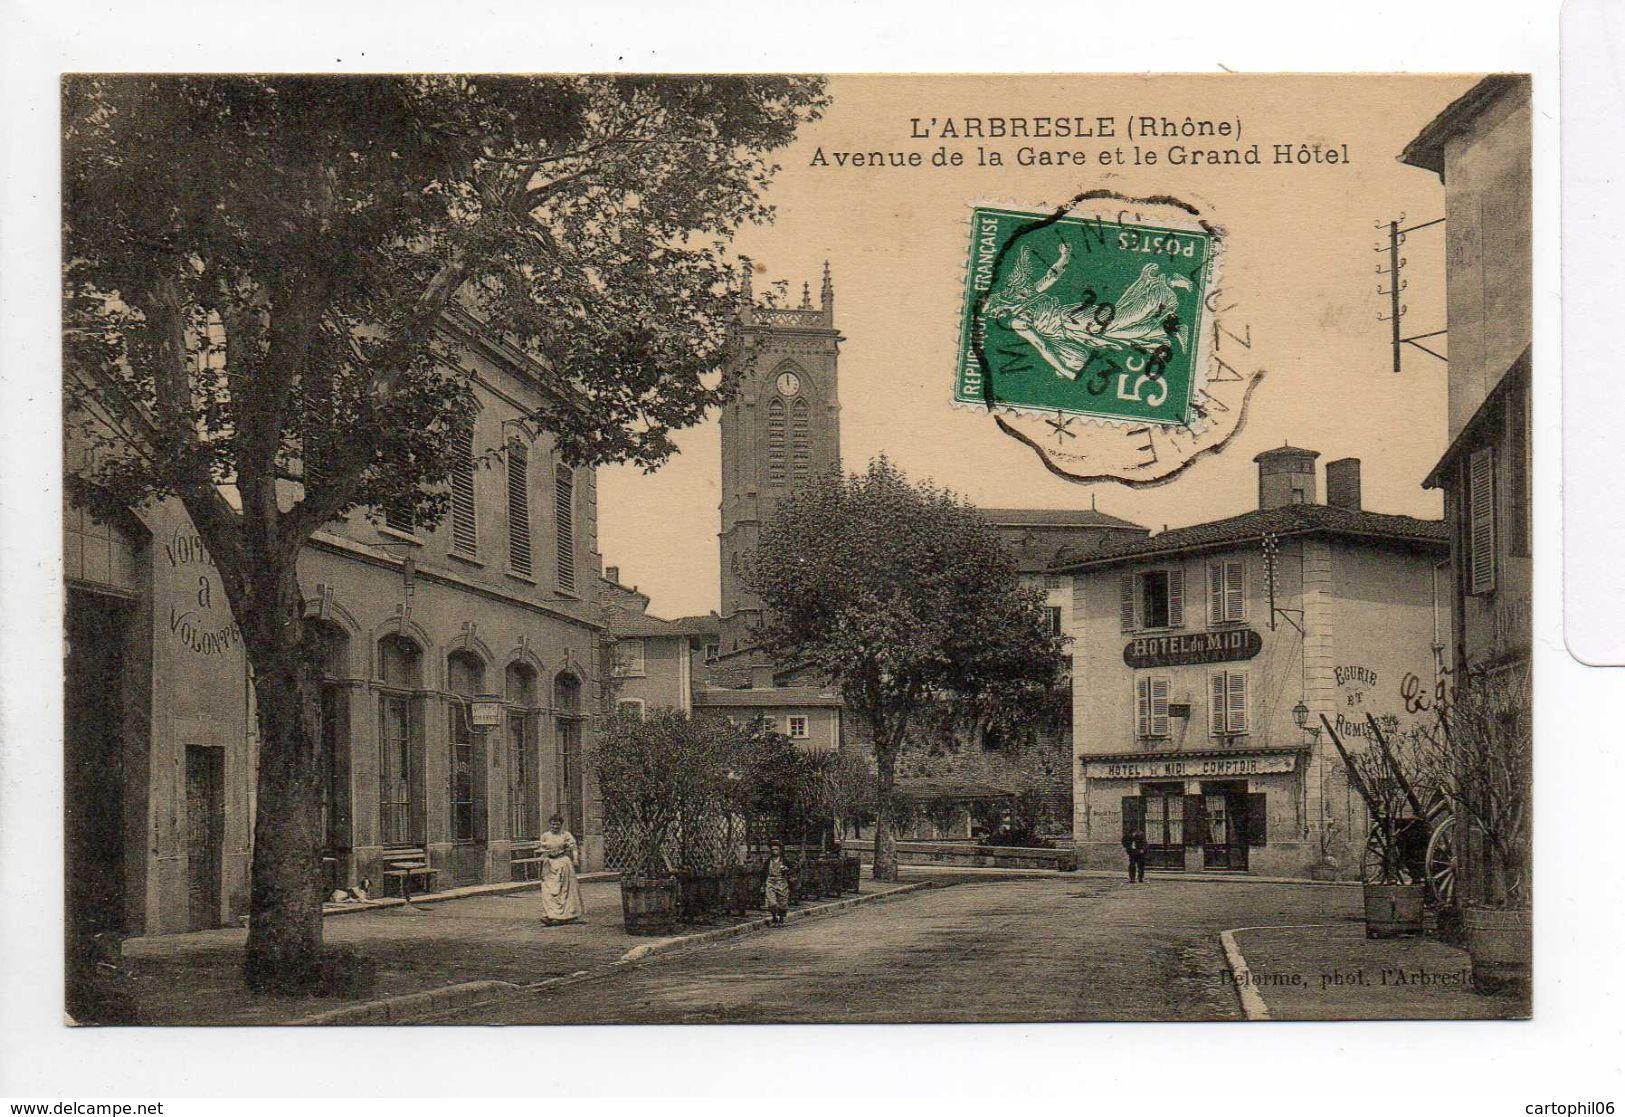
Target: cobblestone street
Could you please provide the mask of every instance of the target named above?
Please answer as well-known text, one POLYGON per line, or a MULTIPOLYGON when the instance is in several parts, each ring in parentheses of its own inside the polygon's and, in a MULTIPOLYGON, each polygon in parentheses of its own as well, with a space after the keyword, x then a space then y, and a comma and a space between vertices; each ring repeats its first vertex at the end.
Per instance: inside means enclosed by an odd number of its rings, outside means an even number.
POLYGON ((1326 886, 1157 880, 1140 887, 1102 879, 1052 878, 965 882, 859 908, 836 919, 815 920, 682 955, 583 986, 541 993, 440 1019, 444 1023, 651 1023, 1028 1021, 1240 1019, 1235 992, 1227 983, 1218 931, 1239 926, 1338 923, 1358 918, 1359 890, 1326 886))

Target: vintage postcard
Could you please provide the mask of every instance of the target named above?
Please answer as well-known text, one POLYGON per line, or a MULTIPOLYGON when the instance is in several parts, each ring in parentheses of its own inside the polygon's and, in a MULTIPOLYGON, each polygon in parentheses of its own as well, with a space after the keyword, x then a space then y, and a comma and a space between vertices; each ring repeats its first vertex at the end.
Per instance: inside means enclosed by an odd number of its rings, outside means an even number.
POLYGON ((1532 986, 1531 405, 1531 77, 1519 73, 1246 75, 84 75, 62 77, 67 1015, 77 1025, 776 1023, 1522 1019, 1532 986))

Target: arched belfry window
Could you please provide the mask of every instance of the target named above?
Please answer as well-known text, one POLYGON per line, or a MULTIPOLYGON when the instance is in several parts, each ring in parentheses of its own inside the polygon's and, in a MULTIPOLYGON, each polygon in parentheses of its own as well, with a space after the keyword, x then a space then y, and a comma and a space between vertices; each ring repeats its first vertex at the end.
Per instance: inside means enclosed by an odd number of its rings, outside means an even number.
POLYGON ((795 483, 804 483, 811 473, 811 447, 809 406, 805 398, 796 398, 791 405, 790 439, 791 449, 791 480, 795 483))
POLYGON ((775 396, 768 404, 767 467, 767 481, 769 485, 782 486, 786 480, 786 405, 782 397, 775 396))

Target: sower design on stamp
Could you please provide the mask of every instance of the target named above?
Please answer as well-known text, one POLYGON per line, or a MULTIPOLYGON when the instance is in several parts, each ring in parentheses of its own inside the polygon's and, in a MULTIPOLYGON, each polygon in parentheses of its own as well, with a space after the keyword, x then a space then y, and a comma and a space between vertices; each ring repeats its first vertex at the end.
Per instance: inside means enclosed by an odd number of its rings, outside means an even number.
POLYGON ((1134 486, 1165 483, 1205 453, 1216 452, 1240 428, 1251 391, 1263 374, 1240 375, 1219 359, 1218 276, 1224 235, 1187 203, 1167 197, 1138 199, 1093 190, 1052 212, 1001 206, 973 207, 954 403, 988 410, 1005 433, 1030 446, 1051 472, 1081 481, 1113 480, 1134 486))

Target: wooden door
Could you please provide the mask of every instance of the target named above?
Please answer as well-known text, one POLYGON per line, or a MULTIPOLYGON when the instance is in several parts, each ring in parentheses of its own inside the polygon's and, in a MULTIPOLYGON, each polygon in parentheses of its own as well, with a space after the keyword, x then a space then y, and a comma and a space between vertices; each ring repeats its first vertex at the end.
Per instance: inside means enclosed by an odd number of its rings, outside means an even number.
POLYGON ((221 925, 221 890, 223 866, 224 810, 223 785, 223 748, 189 745, 186 749, 186 815, 189 930, 214 928, 221 925))

